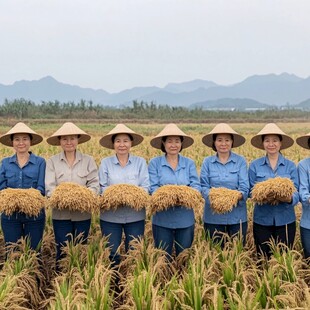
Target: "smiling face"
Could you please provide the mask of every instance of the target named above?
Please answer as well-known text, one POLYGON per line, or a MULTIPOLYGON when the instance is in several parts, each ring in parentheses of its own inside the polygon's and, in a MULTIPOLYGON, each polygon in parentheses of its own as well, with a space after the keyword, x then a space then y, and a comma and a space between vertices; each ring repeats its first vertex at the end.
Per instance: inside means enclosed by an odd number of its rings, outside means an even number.
POLYGON ((233 140, 231 135, 229 134, 217 134, 217 135, 214 141, 214 146, 218 154, 226 154, 230 152, 233 144, 233 140))
POLYGON ((277 135, 269 134, 271 135, 265 135, 263 139, 263 144, 264 150, 268 153, 266 154, 270 154, 270 155, 278 153, 280 151, 282 144, 282 143, 279 136, 277 135))
POLYGON ((131 147, 132 145, 132 141, 129 135, 125 134, 117 134, 114 139, 113 145, 114 143, 114 149, 117 155, 128 155, 131 147))
POLYGON ((22 134, 14 134, 13 137, 12 141, 14 150, 19 154, 28 152, 31 145, 31 140, 29 134, 24 134, 20 133, 22 134))
POLYGON ((180 136, 167 136, 165 141, 162 142, 167 155, 176 155, 181 151, 182 145, 182 141, 180 136))
POLYGON ((64 151, 65 152, 73 152, 76 150, 78 143, 78 136, 76 135, 65 135, 60 137, 60 145, 64 151))

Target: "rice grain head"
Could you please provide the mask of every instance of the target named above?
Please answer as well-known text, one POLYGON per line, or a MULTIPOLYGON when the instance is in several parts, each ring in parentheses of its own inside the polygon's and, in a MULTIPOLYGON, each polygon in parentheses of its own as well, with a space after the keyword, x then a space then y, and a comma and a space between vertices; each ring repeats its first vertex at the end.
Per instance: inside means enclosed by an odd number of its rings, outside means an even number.
POLYGON ((51 196, 48 200, 48 207, 55 208, 60 209, 58 210, 68 209, 72 211, 88 212, 92 213, 98 211, 98 198, 95 193, 86 187, 72 182, 64 182, 59 184, 53 192, 51 196))
POLYGON ((266 204, 277 205, 279 201, 284 198, 290 198, 296 190, 293 182, 288 178, 277 177, 275 178, 271 178, 267 180, 260 182, 256 183, 253 188, 251 193, 252 195, 252 200, 259 205, 266 204))
POLYGON ((236 190, 227 189, 227 188, 220 187, 218 188, 211 188, 209 192, 209 195, 210 205, 214 213, 223 214, 227 213, 232 211, 232 210, 238 203, 238 199, 240 192, 236 190))
POLYGON ((157 212, 163 211, 176 206, 182 206, 197 211, 202 209, 204 205, 204 199, 199 191, 188 186, 182 185, 164 185, 157 189, 153 194, 151 200, 150 213, 154 214, 157 212))
POLYGON ((148 207, 150 201, 150 197, 148 193, 142 188, 138 186, 130 184, 116 184, 110 186, 105 190, 103 194, 99 199, 100 209, 105 210, 115 210, 122 207, 128 206, 138 211, 148 207))
POLYGON ((38 216, 40 212, 45 206, 46 202, 46 197, 42 196, 39 190, 33 188, 27 189, 18 189, 8 188, 0 191, 0 212, 4 213, 8 216, 12 215, 15 212, 22 212, 30 216, 38 216))

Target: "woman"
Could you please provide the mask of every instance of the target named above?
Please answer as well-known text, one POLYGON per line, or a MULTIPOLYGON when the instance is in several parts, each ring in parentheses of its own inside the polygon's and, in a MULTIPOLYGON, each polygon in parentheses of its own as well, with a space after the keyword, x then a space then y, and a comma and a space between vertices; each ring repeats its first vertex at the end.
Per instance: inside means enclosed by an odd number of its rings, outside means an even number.
MULTIPOLYGON (((45 160, 41 157, 35 155, 29 150, 31 146, 38 144, 44 139, 25 124, 20 122, 5 134, 0 137, 0 142, 5 145, 12 147, 15 151, 15 155, 3 159, 0 170, 0 190, 8 188, 16 188, 25 189, 34 188, 40 191, 42 195, 45 195, 45 186, 44 182, 45 174, 45 160)), ((6 245, 17 242, 22 237, 27 237, 29 240, 30 249, 38 250, 42 239, 45 223, 45 211, 43 208, 37 217, 33 217, 21 212, 14 212, 12 215, 8 216, 3 213, 1 216, 1 225, 3 232, 6 245)))
POLYGON ((245 138, 237 133, 228 124, 222 123, 215 126, 212 131, 202 138, 203 143, 214 150, 217 154, 205 158, 202 165, 200 180, 202 189, 202 193, 205 199, 205 206, 203 219, 206 236, 213 237, 215 241, 220 241, 223 247, 225 243, 223 237, 223 233, 227 233, 230 237, 241 235, 244 245, 246 240, 247 226, 247 216, 246 201, 248 197, 249 187, 247 167, 245 158, 232 152, 231 149, 240 146, 245 143, 245 138), (217 214, 211 209, 209 197, 209 192, 212 187, 217 188, 222 187, 233 190, 239 191, 239 200, 237 206, 233 208, 230 212, 223 214, 217 214))
MULTIPOLYGON (((174 124, 168 124, 156 137, 151 140, 151 145, 155 148, 162 150, 164 155, 152 159, 149 164, 150 186, 150 193, 152 194, 160 187, 164 185, 185 185, 193 188, 200 192, 201 189, 194 161, 181 155, 180 152, 194 143, 194 140, 186 134, 174 124)), ((195 222, 193 210, 180 206, 172 206, 164 211, 160 211, 155 213, 152 218, 152 225, 153 235, 155 243, 155 247, 165 249, 167 253, 171 256, 173 251, 173 245, 175 245, 176 257, 185 249, 191 247, 194 236, 194 228, 195 222)))
MULTIPOLYGON (((143 158, 130 154, 131 147, 137 146, 143 141, 143 137, 122 124, 119 124, 114 128, 110 132, 100 139, 101 146, 115 151, 115 155, 102 159, 99 171, 99 175, 100 189, 102 193, 111 185, 120 184, 130 184, 142 187, 147 193, 149 189, 149 177, 146 162, 143 158)), ((145 220, 145 209, 137 211, 128 206, 124 206, 115 210, 102 211, 100 215, 100 223, 102 235, 109 238, 109 244, 111 248, 110 255, 110 259, 115 267, 120 264, 119 246, 120 248, 123 232, 125 235, 125 249, 127 253, 129 248, 129 244, 134 238, 138 238, 144 236, 145 220)))
MULTIPOLYGON (((304 252, 304 256, 306 259, 310 257, 310 157, 309 157, 299 162, 298 166, 299 184, 299 190, 300 200, 302 204, 302 216, 300 222, 300 230, 301 240, 304 252)), ((310 149, 310 133, 307 134, 296 139, 297 144, 306 149, 310 149)))
MULTIPOLYGON (((53 134, 46 140, 50 145, 61 146, 62 152, 53 156, 47 161, 45 182, 46 190, 46 194, 49 198, 57 186, 63 182, 73 182, 86 187, 98 195, 99 189, 98 170, 93 157, 83 154, 77 150, 77 145, 86 142, 92 138, 73 123, 68 122, 64 124, 53 134)), ((87 212, 73 211, 66 209, 59 210, 54 208, 52 212, 53 227, 55 236, 56 246, 56 259, 58 268, 58 261, 63 257, 62 248, 66 242, 71 240, 70 236, 75 237, 82 233, 83 235, 81 242, 86 244, 88 236, 91 222, 91 214, 87 212)))
POLYGON ((289 178, 294 184, 296 190, 291 197, 260 205, 255 204, 254 208, 253 229, 254 239, 256 246, 257 252, 263 254, 269 259, 271 255, 270 242, 273 239, 276 243, 281 242, 292 248, 296 230, 294 206, 299 202, 298 187, 298 176, 296 167, 294 163, 286 158, 281 154, 281 150, 286 149, 293 145, 294 140, 287 135, 274 123, 266 124, 260 132, 251 139, 251 144, 255 147, 266 151, 266 155, 251 162, 249 169, 249 181, 251 190, 256 183, 277 177, 289 178))

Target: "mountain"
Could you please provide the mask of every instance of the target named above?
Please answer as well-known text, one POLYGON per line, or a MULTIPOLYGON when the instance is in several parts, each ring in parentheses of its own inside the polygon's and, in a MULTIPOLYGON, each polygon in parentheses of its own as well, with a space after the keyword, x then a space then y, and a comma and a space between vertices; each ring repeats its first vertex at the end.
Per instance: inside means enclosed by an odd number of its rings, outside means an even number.
POLYGON ((165 91, 172 93, 191 92, 196 90, 200 88, 207 89, 211 87, 219 86, 217 84, 211 81, 202 80, 200 79, 190 81, 181 83, 171 83, 167 84, 164 88, 165 91))
MULTIPOLYGON (((288 104, 292 106, 309 99, 310 97, 310 77, 304 79, 292 74, 284 73, 281 74, 253 75, 238 83, 226 86, 219 85, 211 81, 201 80, 196 80, 179 83, 170 83, 162 88, 154 86, 148 87, 136 87, 116 93, 109 93, 102 89, 96 90, 89 88, 84 88, 59 82, 52 77, 48 76, 38 80, 32 81, 20 81, 16 82, 12 85, 4 85, 0 84, 0 105, 6 99, 10 100, 21 98, 39 103, 42 101, 52 101, 57 100, 61 102, 66 102, 71 101, 78 102, 82 99, 87 100, 92 100, 94 104, 106 105, 118 107, 125 105, 131 105, 133 100, 152 102, 156 104, 188 107, 195 104, 205 102, 204 105, 217 104, 224 103, 219 99, 225 99, 225 105, 230 100, 231 104, 241 104, 243 107, 245 103, 240 101, 240 98, 256 101, 256 102, 271 105, 283 106, 288 104)), ((255 103, 246 101, 251 106, 255 103)))

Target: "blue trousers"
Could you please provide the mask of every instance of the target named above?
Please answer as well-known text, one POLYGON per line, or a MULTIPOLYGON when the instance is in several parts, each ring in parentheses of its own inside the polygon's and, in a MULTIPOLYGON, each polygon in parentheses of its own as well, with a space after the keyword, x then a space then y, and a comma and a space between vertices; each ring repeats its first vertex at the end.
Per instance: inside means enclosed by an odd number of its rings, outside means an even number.
POLYGON ((175 251, 177 256, 185 249, 191 247, 193 241, 194 235, 194 225, 190 226, 191 227, 173 229, 160 226, 153 224, 152 227, 153 235, 156 248, 163 248, 171 257, 173 249, 173 245, 175 245, 175 251))
POLYGON ((247 222, 243 222, 239 224, 224 225, 226 224, 214 224, 204 223, 204 227, 206 235, 212 238, 216 242, 221 243, 222 249, 225 245, 226 241, 223 234, 227 234, 231 237, 239 237, 241 232, 242 236, 243 245, 245 245, 246 241, 247 226, 247 222))
POLYGON ((267 226, 258 224, 253 221, 253 234, 256 247, 258 253, 261 254, 261 253, 269 259, 271 255, 271 251, 269 242, 274 239, 276 243, 282 242, 283 243, 290 248, 292 248, 294 242, 296 230, 296 223, 294 222, 286 225, 278 226, 267 226))
POLYGON ((62 220, 57 220, 53 219, 53 226, 55 238, 56 246, 56 263, 65 256, 62 251, 62 247, 65 246, 66 241, 70 242, 75 240, 74 239, 80 234, 84 234, 80 242, 86 245, 89 232, 91 221, 91 219, 87 220, 80 221, 62 220), (73 236, 73 240, 72 239, 73 236))
POLYGON ((127 253, 129 247, 129 243, 135 238, 139 238, 143 237, 144 233, 145 225, 145 221, 143 220, 124 224, 120 223, 116 223, 100 220, 100 224, 102 235, 109 238, 109 245, 111 249, 110 252, 110 259, 113 263, 113 266, 119 265, 120 261, 120 256, 118 250, 121 244, 123 231, 125 235, 125 249, 127 253))
POLYGON ((310 229, 305 229, 307 228, 300 227, 300 233, 302 245, 303 246, 304 256, 306 259, 310 257, 310 229))
POLYGON ((30 248, 34 250, 39 250, 40 244, 42 240, 45 224, 45 211, 43 208, 40 213, 37 217, 29 216, 24 213, 19 212, 15 212, 10 216, 3 214, 1 216, 1 225, 4 237, 5 242, 7 246, 12 243, 16 243, 20 238, 28 238, 29 242, 30 248))

